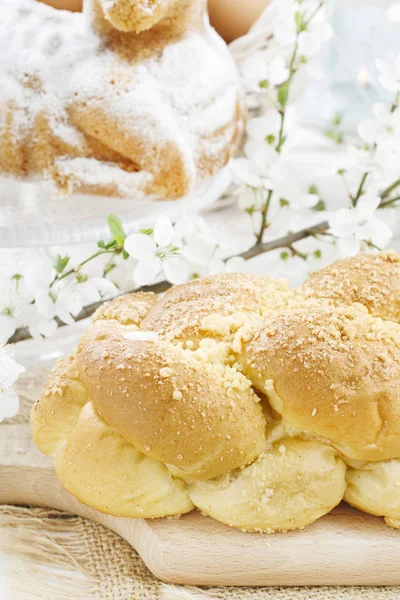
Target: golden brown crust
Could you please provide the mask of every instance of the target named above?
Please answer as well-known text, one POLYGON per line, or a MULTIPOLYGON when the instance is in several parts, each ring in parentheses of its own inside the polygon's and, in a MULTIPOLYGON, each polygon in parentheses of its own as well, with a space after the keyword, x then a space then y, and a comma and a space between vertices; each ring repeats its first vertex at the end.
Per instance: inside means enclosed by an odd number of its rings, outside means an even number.
POLYGON ((295 311, 267 319, 264 324, 243 347, 244 372, 253 382, 256 388, 267 394, 273 407, 282 417, 284 422, 297 429, 308 431, 329 441, 347 457, 363 460, 383 460, 400 456, 400 325, 371 317, 360 304, 346 309, 308 310, 295 311))
POLYGON ((349 305, 356 302, 364 305, 372 316, 400 322, 400 256, 393 250, 376 254, 360 254, 356 256, 340 260, 311 275, 300 289, 307 297, 316 298, 331 303, 336 306, 349 305))
POLYGON ((233 334, 242 326, 273 310, 281 310, 287 306, 293 295, 288 289, 286 280, 274 281, 270 277, 238 273, 231 273, 199 279, 184 285, 174 287, 167 291, 144 320, 142 329, 158 332, 163 338, 173 341, 188 341, 195 342, 207 337, 222 341, 231 339, 233 334))
POLYGON ((85 332, 78 349, 77 362, 81 379, 96 409, 105 421, 143 453, 174 467, 174 473, 180 472, 186 478, 208 479, 252 461, 265 447, 265 422, 258 398, 251 389, 250 382, 234 369, 197 360, 190 352, 165 342, 144 342, 128 340, 124 336, 124 328, 112 322, 98 321, 85 332))

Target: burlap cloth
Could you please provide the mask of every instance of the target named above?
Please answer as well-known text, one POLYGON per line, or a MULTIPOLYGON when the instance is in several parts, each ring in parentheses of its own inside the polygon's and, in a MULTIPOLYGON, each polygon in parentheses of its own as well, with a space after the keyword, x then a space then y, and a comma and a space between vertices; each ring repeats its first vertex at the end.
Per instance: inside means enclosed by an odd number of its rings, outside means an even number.
MULTIPOLYGON (((375 600, 400 598, 400 587, 381 587, 245 588, 218 588, 196 589, 162 584, 149 572, 136 552, 118 536, 101 526, 81 518, 45 509, 12 507, 0 507, 0 550, 6 558, 4 570, 9 578, 9 598, 16 600, 203 600, 211 599, 228 600, 333 600, 375 600)), ((21 400, 21 412, 10 422, 23 423, 28 421, 30 407, 37 396, 46 374, 42 371, 35 374, 26 374, 18 383, 21 400)), ((8 596, 0 591, 0 600, 8 596)))

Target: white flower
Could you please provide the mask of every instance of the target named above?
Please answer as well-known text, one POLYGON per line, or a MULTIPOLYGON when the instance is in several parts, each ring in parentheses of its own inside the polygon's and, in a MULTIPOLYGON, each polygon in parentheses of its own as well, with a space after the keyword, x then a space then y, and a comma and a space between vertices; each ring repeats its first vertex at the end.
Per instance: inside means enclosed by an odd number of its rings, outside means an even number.
POLYGON ((247 272, 248 268, 247 261, 240 257, 231 257, 225 262, 219 258, 215 258, 210 262, 209 267, 209 271, 211 275, 219 274, 224 273, 242 273, 247 272))
POLYGON ((391 143, 395 138, 398 143, 400 140, 400 111, 392 111, 383 103, 374 103, 372 110, 374 119, 368 119, 361 122, 358 126, 358 132, 362 140, 363 140, 369 144, 376 144, 381 145, 387 143, 391 143))
POLYGON ((323 44, 332 37, 333 33, 331 26, 325 22, 317 23, 310 25, 310 29, 300 32, 298 39, 299 45, 299 51, 300 55, 310 58, 316 56, 320 51, 323 44))
POLYGON ((284 176, 282 180, 275 188, 275 194, 283 201, 288 202, 291 209, 299 210, 315 206, 319 200, 319 196, 309 192, 305 189, 303 184, 293 174, 284 176))
POLYGON ((251 209, 256 211, 260 211, 264 207, 268 191, 261 188, 256 189, 248 186, 242 186, 237 189, 236 195, 238 196, 238 205, 241 210, 247 210, 251 209))
POLYGON ((375 154, 367 150, 357 148, 353 146, 349 146, 344 153, 336 158, 334 157, 329 165, 316 170, 315 176, 320 177, 331 177, 338 173, 339 170, 349 171, 356 168, 363 173, 371 173, 376 169, 375 158, 375 154))
MULTIPOLYGON (((105 278, 94 277, 82 282, 74 281, 64 284, 61 282, 54 287, 53 299, 48 293, 45 303, 47 303, 46 314, 51 317, 57 317, 63 322, 67 324, 73 324, 74 318, 82 311, 85 306, 99 301, 103 298, 108 298, 116 295, 117 289, 113 283, 105 278)), ((43 309, 38 312, 43 315, 43 309)))
POLYGON ((281 20, 277 22, 274 28, 274 38, 278 44, 278 45, 283 47, 288 46, 294 43, 296 39, 296 25, 294 19, 285 19, 281 19, 281 20))
POLYGON ((328 217, 328 221, 331 233, 338 238, 338 245, 342 255, 347 256, 356 254, 360 251, 363 241, 368 242, 381 249, 386 247, 390 240, 393 234, 390 228, 382 221, 375 217, 375 213, 379 206, 380 200, 379 196, 365 195, 359 198, 356 208, 342 209, 332 214, 328 217))
POLYGON ((256 188, 262 187, 268 185, 268 180, 266 174, 266 164, 264 169, 264 173, 260 174, 259 170, 254 161, 243 157, 232 161, 231 167, 234 183, 239 185, 242 184, 256 188))
POLYGON ((395 5, 390 6, 388 10, 387 11, 388 19, 394 22, 400 22, 400 3, 393 4, 395 5))
POLYGON ((138 261, 134 269, 133 277, 136 285, 141 286, 150 284, 163 270, 167 280, 174 284, 180 284, 188 281, 188 268, 186 263, 181 256, 181 242, 175 234, 173 225, 166 217, 161 216, 157 218, 152 236, 140 233, 129 235, 125 241, 125 249, 127 253, 138 261))
POLYGON ((392 92, 396 92, 400 91, 400 55, 395 61, 393 65, 391 66, 386 62, 382 60, 376 60, 375 62, 378 72, 378 79, 383 88, 387 90, 392 92))
POLYGON ((267 141, 268 136, 272 136, 276 141, 281 124, 281 117, 278 111, 274 109, 270 109, 265 111, 262 116, 253 118, 248 120, 246 128, 246 131, 250 139, 256 141, 267 141))
POLYGON ((50 261, 40 261, 23 271, 23 281, 27 295, 31 298, 31 302, 25 306, 21 319, 24 325, 28 326, 33 338, 48 337, 54 334, 57 329, 56 317, 66 324, 72 324, 75 318, 86 305, 99 301, 104 297, 113 297, 116 293, 117 289, 111 281, 98 277, 90 278, 81 282, 64 280, 59 281, 55 280, 56 273, 50 261))
POLYGON ((0 423, 6 418, 14 417, 17 414, 19 406, 19 401, 17 393, 13 388, 13 386, 19 377, 25 370, 25 368, 17 363, 14 358, 15 354, 15 350, 13 346, 0 346, 0 423))
MULTIPOLYGON (((279 159, 279 155, 274 146, 264 141, 257 141, 249 140, 245 145, 244 150, 247 157, 252 160, 253 163, 259 176, 268 179, 267 175, 269 167, 275 164, 279 159)), ((270 185, 264 181, 264 186, 270 185)))
POLYGON ((290 72, 286 65, 284 58, 280 56, 274 57, 268 66, 266 79, 272 86, 276 86, 281 84, 287 80, 290 72))
POLYGON ((289 75, 289 70, 286 66, 285 59, 281 56, 276 56, 270 59, 263 53, 259 52, 251 56, 244 61, 242 68, 242 74, 246 87, 251 91, 256 91, 261 92, 260 82, 268 82, 270 87, 278 86, 288 79, 289 75))

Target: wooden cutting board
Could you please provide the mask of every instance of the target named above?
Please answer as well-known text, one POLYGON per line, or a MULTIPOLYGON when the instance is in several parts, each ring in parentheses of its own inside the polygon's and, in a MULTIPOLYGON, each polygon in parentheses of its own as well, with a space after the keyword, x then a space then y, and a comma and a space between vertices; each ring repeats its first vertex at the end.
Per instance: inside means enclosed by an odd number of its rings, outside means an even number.
POLYGON ((178 584, 252 586, 361 585, 400 585, 400 531, 390 529, 381 519, 358 512, 343 504, 331 513, 302 531, 271 535, 244 533, 216 522, 195 512, 178 519, 137 520, 116 518, 104 515, 81 504, 64 489, 54 473, 51 460, 40 453, 34 446, 28 425, 1 425, 0 430, 0 504, 19 504, 49 507, 86 517, 107 527, 129 542, 137 551, 151 572, 165 582, 178 584))

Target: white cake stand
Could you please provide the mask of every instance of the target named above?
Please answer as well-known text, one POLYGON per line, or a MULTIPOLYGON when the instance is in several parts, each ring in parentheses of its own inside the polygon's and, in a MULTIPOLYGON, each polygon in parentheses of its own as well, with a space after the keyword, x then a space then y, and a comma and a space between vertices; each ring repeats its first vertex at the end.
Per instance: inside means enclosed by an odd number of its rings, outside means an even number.
POLYGON ((71 245, 98 241, 109 237, 107 217, 110 212, 117 214, 123 221, 127 233, 151 225, 158 214, 162 213, 174 221, 184 216, 201 211, 213 204, 227 189, 231 180, 229 171, 226 167, 187 197, 177 201, 158 201, 134 198, 126 199, 84 195, 72 195, 68 197, 56 197, 52 186, 45 182, 21 182, 10 179, 0 179, 0 247, 7 248, 40 247, 66 244, 71 245))

